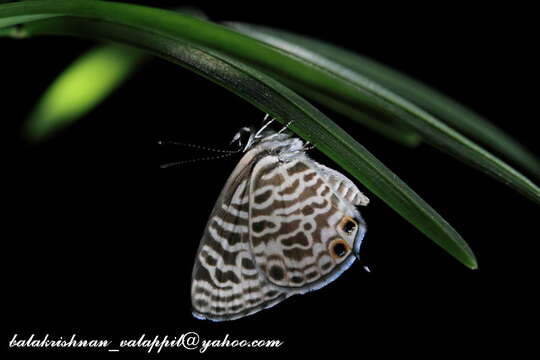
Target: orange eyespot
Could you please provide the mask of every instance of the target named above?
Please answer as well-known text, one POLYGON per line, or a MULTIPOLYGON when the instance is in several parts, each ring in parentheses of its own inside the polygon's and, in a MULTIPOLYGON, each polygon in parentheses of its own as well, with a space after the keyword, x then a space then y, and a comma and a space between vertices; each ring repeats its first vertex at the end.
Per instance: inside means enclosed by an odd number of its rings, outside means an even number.
POLYGON ((358 225, 357 221, 351 217, 347 216, 342 219, 338 225, 339 228, 346 234, 351 234, 357 229, 358 225))
POLYGON ((329 251, 331 255, 334 259, 340 259, 347 255, 350 251, 350 247, 346 241, 340 238, 338 238, 334 240, 329 244, 329 251))

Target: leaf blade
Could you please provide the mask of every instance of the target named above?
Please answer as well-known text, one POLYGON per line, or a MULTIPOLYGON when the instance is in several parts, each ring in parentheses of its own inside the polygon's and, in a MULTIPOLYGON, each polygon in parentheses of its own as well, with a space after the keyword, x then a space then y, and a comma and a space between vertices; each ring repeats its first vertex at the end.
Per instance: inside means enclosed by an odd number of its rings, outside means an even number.
MULTIPOLYGON (((79 35, 128 43, 182 65, 210 79, 249 101, 262 110, 276 117, 283 123, 293 120, 292 129, 305 139, 312 142, 323 152, 349 172, 353 176, 405 218, 457 259, 471 268, 476 268, 477 264, 473 253, 463 239, 442 217, 394 174, 382 164, 362 146, 324 115, 299 96, 268 76, 243 63, 201 45, 195 45, 164 31, 151 31, 147 23, 143 26, 138 26, 138 15, 148 20, 149 11, 147 9, 138 13, 132 11, 133 23, 127 24, 87 20, 78 19, 46 20, 33 24, 33 31, 40 33, 79 35)), ((159 28, 163 23, 157 13, 155 26, 159 28)), ((85 6, 95 5, 94 2, 85 2, 85 6)), ((0 12, 0 17, 9 15, 5 12, 0 12)), ((32 30, 32 26, 28 26, 27 31, 32 30)), ((57 7, 60 2, 54 2, 57 7)), ((104 3, 95 6, 105 6, 104 3)))
POLYGON ((392 116, 420 134, 424 140, 470 165, 477 168, 537 203, 540 204, 540 190, 532 181, 504 162, 447 126, 415 105, 393 93, 379 84, 370 80, 348 68, 309 52, 291 54, 282 49, 278 50, 257 40, 215 24, 176 14, 170 11, 120 3, 95 1, 35 0, 35 1, 2 5, 4 15, 9 15, 0 18, 0 27, 17 16, 37 15, 42 16, 74 16, 135 26, 149 30, 153 29, 165 34, 176 36, 189 42, 202 45, 252 63, 258 64, 278 73, 283 72, 292 77, 297 81, 318 90, 335 94, 344 100, 359 104, 364 108, 392 116), (160 24, 154 23, 156 18, 160 18, 160 24))
POLYGON ((272 37, 281 38, 288 42, 292 42, 329 58, 365 75, 424 108, 454 128, 483 143, 536 176, 540 178, 540 162, 537 157, 501 130, 479 115, 440 92, 406 75, 359 54, 341 48, 315 39, 281 30, 257 25, 233 22, 226 23, 238 30, 254 29, 249 33, 261 39, 265 36, 267 41, 275 41, 272 37))
MULTIPOLYGON (((382 112, 386 105, 391 108, 390 115, 398 118, 411 129, 419 134, 424 141, 439 149, 452 155, 470 165, 475 167, 537 203, 540 204, 540 190, 537 185, 525 176, 503 161, 407 100, 395 94, 379 84, 367 78, 361 73, 357 72, 352 68, 345 68, 340 64, 323 57, 307 48, 270 36, 266 33, 261 33, 255 28, 247 28, 234 23, 236 29, 286 53, 318 68, 323 72, 327 71, 339 78, 343 85, 350 83, 354 86, 359 86, 374 92, 381 103, 377 104, 377 100, 364 102, 375 107, 379 104, 382 112)), ((326 91, 344 101, 350 100, 353 107, 361 103, 360 98, 356 99, 345 92, 332 92, 336 90, 329 87, 323 87, 320 91, 326 91)), ((535 166, 529 166, 530 171, 535 172, 535 166)), ((295 82, 304 80, 291 77, 295 82)), ((279 74, 285 77, 291 73, 279 74)), ((268 67, 272 74, 275 69, 268 67)), ((526 164, 530 165, 530 161, 526 164)))

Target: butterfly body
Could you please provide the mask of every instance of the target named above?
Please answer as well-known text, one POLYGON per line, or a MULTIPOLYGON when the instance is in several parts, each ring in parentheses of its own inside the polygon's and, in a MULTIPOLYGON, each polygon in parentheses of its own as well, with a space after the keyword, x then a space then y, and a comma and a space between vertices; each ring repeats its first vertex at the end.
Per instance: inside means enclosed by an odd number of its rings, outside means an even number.
POLYGON ((366 230, 365 223, 355 206, 368 204, 368 200, 349 179, 338 172, 315 162, 306 155, 304 142, 287 134, 267 130, 251 138, 244 155, 228 180, 212 212, 199 247, 193 271, 192 294, 193 315, 198 318, 218 321, 236 319, 272 306, 290 296, 321 288, 335 279, 352 264, 357 256, 366 230))

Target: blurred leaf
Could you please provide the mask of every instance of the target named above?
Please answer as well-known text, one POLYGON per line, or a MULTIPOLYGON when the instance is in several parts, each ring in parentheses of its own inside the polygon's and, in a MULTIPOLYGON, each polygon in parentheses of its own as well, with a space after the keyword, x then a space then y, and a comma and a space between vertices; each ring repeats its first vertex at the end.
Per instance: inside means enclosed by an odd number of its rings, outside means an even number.
MULTIPOLYGON (((296 94, 273 79, 245 64, 193 41, 186 42, 180 34, 205 33, 210 24, 170 12, 121 4, 103 3, 85 1, 84 10, 80 14, 71 2, 38 2, 33 3, 32 11, 45 11, 59 10, 60 3, 64 3, 70 14, 80 17, 48 20, 28 24, 25 30, 28 35, 39 34, 52 34, 75 35, 128 43, 186 67, 210 79, 237 94, 284 123, 294 120, 291 129, 313 144, 341 166, 406 219, 459 260, 471 268, 476 268, 476 261, 472 252, 457 232, 414 192, 364 148, 328 118, 296 94), (121 14, 122 21, 112 21, 110 16, 121 14), (102 22, 101 16, 109 20, 102 22), (81 18, 87 16, 87 21, 81 18)), ((30 8, 7 10, 0 7, 0 18, 22 11, 27 12, 30 8)))
POLYGON ((144 59, 145 55, 141 52, 132 48, 116 45, 101 45, 89 51, 80 57, 65 70, 45 92, 24 127, 24 134, 29 140, 40 141, 86 114, 91 110, 124 82, 144 59))
MULTIPOLYGON (((44 139, 72 123, 89 112, 125 82, 147 59, 148 55, 131 47, 116 45, 100 45, 84 54, 62 73, 43 95, 33 112, 24 126, 23 133, 30 141, 40 141, 44 139)), ((190 7, 183 7, 174 10, 184 14, 206 20, 206 16, 201 10, 190 7)), ((17 33, 11 34, 17 38, 17 33)))
POLYGON ((300 94, 354 121, 392 141, 408 147, 417 147, 422 141, 420 135, 401 125, 394 122, 389 118, 375 112, 370 112, 351 105, 341 101, 336 97, 325 94, 281 76, 275 75, 272 76, 300 94))

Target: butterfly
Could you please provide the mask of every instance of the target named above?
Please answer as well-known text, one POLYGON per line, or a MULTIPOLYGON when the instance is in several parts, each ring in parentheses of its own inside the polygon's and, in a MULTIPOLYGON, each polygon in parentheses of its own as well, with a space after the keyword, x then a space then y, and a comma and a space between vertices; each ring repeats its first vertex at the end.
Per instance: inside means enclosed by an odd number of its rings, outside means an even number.
POLYGON ((268 123, 257 131, 253 128, 243 128, 236 135, 234 140, 239 140, 243 136, 248 135, 243 156, 227 181, 210 216, 198 249, 192 275, 191 295, 193 314, 196 318, 220 321, 237 319, 270 307, 291 296, 322 288, 342 274, 359 256, 360 246, 366 232, 366 224, 355 206, 368 204, 369 200, 350 180, 340 173, 310 159, 306 153, 307 144, 287 132, 268 129, 268 123))

